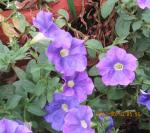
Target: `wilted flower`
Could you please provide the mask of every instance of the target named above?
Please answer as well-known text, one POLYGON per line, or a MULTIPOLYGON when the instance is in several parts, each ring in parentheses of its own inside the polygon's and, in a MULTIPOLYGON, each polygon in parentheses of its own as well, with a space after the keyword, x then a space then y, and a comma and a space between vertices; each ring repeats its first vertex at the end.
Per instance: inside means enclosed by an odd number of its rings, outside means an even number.
POLYGON ((61 131, 62 129, 62 127, 64 123, 64 119, 66 115, 71 108, 74 108, 79 106, 79 104, 78 100, 74 97, 69 97, 62 95, 64 94, 59 93, 55 93, 53 98, 52 102, 48 104, 45 108, 45 109, 47 113, 44 118, 45 118, 45 119, 47 122, 52 124, 52 128, 58 131, 61 131))
POLYGON ((150 0, 137 0, 138 6, 143 9, 146 8, 150 8, 150 0))
POLYGON ((51 40, 45 36, 44 35, 43 33, 39 32, 31 41, 30 43, 33 44, 40 42, 46 41, 50 42, 51 40))
POLYGON ((53 16, 52 13, 43 11, 41 11, 37 14, 36 18, 33 19, 33 25, 38 28, 40 32, 41 32, 47 37, 51 37, 54 35, 52 34, 58 31, 56 30, 60 30, 59 29, 55 23, 53 22, 52 17, 53 16))
POLYGON ((63 128, 63 133, 94 133, 94 131, 91 127, 91 119, 93 116, 93 114, 91 108, 88 106, 80 106, 79 108, 75 108, 70 110, 66 116, 65 118, 65 122, 63 128))
POLYGON ((50 61, 54 64, 57 71, 68 76, 72 75, 76 72, 81 72, 85 70, 87 65, 86 50, 83 44, 84 41, 79 39, 74 38, 70 38, 71 43, 68 42, 64 40, 66 42, 60 42, 61 45, 57 45, 57 43, 53 43, 50 45, 49 46, 47 51, 46 54, 48 57, 49 61, 50 61))
POLYGON ((80 102, 82 102, 87 99, 87 95, 93 94, 92 93, 94 86, 92 80, 89 78, 87 73, 85 72, 78 72, 76 73, 72 76, 64 76, 63 78, 65 81, 64 87, 64 91, 63 93, 67 96, 76 96, 80 102))
POLYGON ((18 121, 15 121, 3 118, 3 119, 0 120, 0 133, 32 133, 32 132, 25 124, 17 122, 18 121))
POLYGON ((105 122, 103 123, 107 123, 106 128, 105 126, 105 131, 106 133, 110 133, 112 129, 114 126, 113 120, 111 116, 103 115, 105 116, 101 116, 99 117, 100 121, 105 122))
POLYGON ((132 83, 135 78, 135 74, 134 71, 136 70, 137 66, 137 61, 136 57, 135 57, 131 54, 127 54, 125 50, 115 46, 115 47, 112 48, 107 52, 106 57, 105 57, 101 60, 100 61, 97 65, 97 67, 101 76, 102 76, 102 81, 103 81, 105 85, 113 85, 111 86, 120 85, 127 85, 131 83, 132 83))
POLYGON ((149 111, 150 109, 150 90, 149 90, 146 92, 145 93, 142 89, 141 92, 141 93, 138 99, 138 104, 140 104, 145 105, 148 109, 149 111))

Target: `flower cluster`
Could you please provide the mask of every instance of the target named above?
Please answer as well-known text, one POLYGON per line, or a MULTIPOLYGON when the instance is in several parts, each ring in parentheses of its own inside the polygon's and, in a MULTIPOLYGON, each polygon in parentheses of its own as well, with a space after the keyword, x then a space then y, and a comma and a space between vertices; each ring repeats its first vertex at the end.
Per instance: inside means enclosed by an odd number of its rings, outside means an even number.
POLYGON ((91 119, 93 115, 91 108, 87 106, 81 106, 80 103, 85 101, 87 99, 87 95, 91 95, 94 88, 94 86, 92 81, 88 76, 88 75, 85 71, 85 70, 87 66, 86 49, 84 45, 84 41, 76 38, 72 37, 70 33, 63 30, 57 27, 57 25, 53 22, 51 13, 40 11, 37 15, 35 19, 33 21, 34 26, 38 28, 40 32, 41 32, 47 37, 51 39, 51 43, 48 47, 46 54, 50 62, 54 64, 56 69, 59 73, 63 74, 63 78, 65 82, 63 88, 63 92, 61 93, 56 93, 53 95, 53 99, 51 103, 50 103, 44 108, 47 113, 44 118, 46 121, 52 125, 52 128, 58 131, 63 131, 63 133, 74 133, 78 132, 89 133, 94 133, 94 131, 91 127, 91 119))
POLYGON ((148 8, 150 9, 150 0, 137 0, 137 3, 138 5, 141 9, 148 8))
MULTIPOLYGON (((65 133, 72 133, 81 131, 87 133, 94 133, 93 129, 91 129, 90 124, 91 119, 93 115, 90 107, 86 106, 81 106, 80 103, 84 102, 87 98, 87 96, 92 94, 94 86, 92 80, 88 76, 88 75, 85 71, 87 64, 86 53, 87 55, 86 49, 84 46, 84 41, 76 38, 72 37, 70 33, 65 31, 61 29, 53 22, 51 13, 40 11, 37 15, 33 22, 34 26, 38 28, 40 32, 51 40, 51 43, 48 47, 46 54, 50 62, 54 64, 56 69, 59 73, 63 74, 63 78, 65 82, 63 86, 63 90, 62 93, 55 93, 53 96, 53 101, 46 105, 45 110, 47 113, 44 118, 46 121, 52 125, 52 128, 58 131, 62 131, 65 133)), ((127 85, 133 82, 135 78, 135 71, 137 67, 137 61, 136 57, 131 54, 129 54, 123 49, 115 46, 111 48, 111 49, 107 51, 106 56, 102 59, 100 61, 96 66, 99 71, 100 75, 102 76, 102 80, 105 85, 109 85, 113 86, 120 85, 127 85)), ((112 118, 109 119, 111 125, 105 130, 109 130, 109 128, 112 128, 113 124, 112 118)), ((102 120, 104 118, 99 118, 102 120)))
POLYGON ((32 132, 26 125, 21 122, 19 122, 7 119, 4 118, 0 120, 0 133, 32 133, 32 132))
POLYGON ((63 131, 63 133, 76 133, 77 131, 80 132, 82 131, 84 133, 94 133, 93 129, 91 129, 90 124, 91 119, 93 115, 91 108, 87 106, 81 106, 77 98, 75 97, 71 97, 63 95, 65 94, 59 93, 55 93, 53 98, 52 102, 48 104, 45 108, 45 109, 47 113, 44 118, 49 123, 51 123, 53 129, 57 130, 58 131, 63 131))
POLYGON ((76 38, 72 37, 70 33, 58 28, 56 24, 53 23, 52 18, 52 14, 47 12, 41 11, 37 14, 37 16, 33 21, 34 26, 38 28, 40 32, 41 32, 46 36, 51 39, 52 43, 49 46, 47 50, 46 54, 50 62, 52 62, 55 66, 56 70, 62 74, 68 75, 72 75, 76 73, 74 72, 83 72, 86 68, 87 64, 86 53, 87 55, 86 50, 84 46, 84 41, 76 38))

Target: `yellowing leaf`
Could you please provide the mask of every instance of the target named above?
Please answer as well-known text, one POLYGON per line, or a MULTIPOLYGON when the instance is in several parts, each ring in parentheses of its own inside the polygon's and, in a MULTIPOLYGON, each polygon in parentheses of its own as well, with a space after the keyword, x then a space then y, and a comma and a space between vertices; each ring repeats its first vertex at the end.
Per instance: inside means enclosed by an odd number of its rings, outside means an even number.
POLYGON ((18 13, 12 18, 12 20, 14 25, 16 29, 23 33, 25 30, 27 23, 24 16, 22 14, 18 13))
POLYGON ((12 25, 7 22, 3 22, 2 25, 2 27, 4 34, 10 38, 15 37, 19 37, 19 35, 15 30, 12 25))
POLYGON ((0 14, 0 22, 3 22, 5 18, 4 16, 0 14))

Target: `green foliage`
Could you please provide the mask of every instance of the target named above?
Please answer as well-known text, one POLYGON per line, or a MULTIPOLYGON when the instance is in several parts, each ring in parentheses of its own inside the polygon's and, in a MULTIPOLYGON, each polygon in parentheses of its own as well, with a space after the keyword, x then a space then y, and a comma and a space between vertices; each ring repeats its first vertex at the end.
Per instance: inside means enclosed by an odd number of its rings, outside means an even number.
POLYGON ((99 74, 97 69, 96 66, 94 66, 91 68, 90 69, 88 72, 90 76, 98 76, 99 74))
MULTIPOLYGON (((33 124, 32 127, 38 131, 39 127, 43 130, 53 131, 50 126, 47 125, 42 118, 45 115, 44 108, 47 102, 51 102, 53 95, 55 91, 60 91, 61 85, 59 75, 57 74, 50 76, 51 72, 55 71, 54 67, 48 60, 45 54, 45 51, 51 40, 50 40, 43 35, 36 32, 32 29, 28 29, 33 37, 33 39, 29 40, 21 47, 19 45, 16 38, 11 38, 11 41, 8 47, 0 42, 0 74, 10 73, 10 71, 14 73, 15 81, 7 81, 11 83, 0 82, 0 118, 5 117, 14 119, 18 119, 26 122, 27 120, 33 124), (25 62, 26 67, 22 70, 22 64, 18 66, 18 61, 25 62), (40 122, 37 122, 37 119, 41 119, 40 122), (43 125, 42 128, 41 124, 43 125)), ((24 19, 24 16, 20 14, 16 14, 13 18, 13 22, 16 29, 23 33, 26 29, 26 23, 24 19)))
POLYGON ((69 15, 67 11, 63 9, 59 9, 61 10, 58 10, 58 14, 60 15, 68 21, 69 21, 69 15))
POLYGON ((130 29, 131 21, 127 20, 123 19, 125 18, 119 17, 117 20, 115 27, 116 32, 119 37, 127 37, 129 35, 130 31, 130 29))
POLYGON ((104 2, 101 7, 101 14, 104 19, 108 17, 111 13, 115 5, 118 0, 108 0, 104 2))
POLYGON ((96 54, 102 52, 103 51, 103 47, 101 42, 95 39, 90 39, 88 40, 87 40, 85 44, 87 48, 89 56, 92 58, 96 58, 96 54))

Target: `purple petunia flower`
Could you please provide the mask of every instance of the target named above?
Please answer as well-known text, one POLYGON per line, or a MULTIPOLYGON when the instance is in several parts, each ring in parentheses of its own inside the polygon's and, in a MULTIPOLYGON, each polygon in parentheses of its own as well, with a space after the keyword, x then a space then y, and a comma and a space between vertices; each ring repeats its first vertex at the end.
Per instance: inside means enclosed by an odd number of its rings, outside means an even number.
POLYGON ((80 106, 79 108, 75 108, 70 110, 66 116, 65 118, 65 122, 63 128, 63 133, 94 133, 94 131, 91 127, 91 119, 93 116, 93 114, 91 108, 88 106, 80 106))
POLYGON ((64 95, 69 96, 76 96, 78 98, 79 102, 82 102, 87 99, 87 95, 93 94, 92 93, 94 86, 92 80, 89 78, 87 73, 85 72, 78 72, 76 73, 72 76, 64 76, 63 79, 65 80, 64 89, 64 95))
POLYGON ((53 17, 52 13, 43 11, 41 11, 37 14, 36 18, 33 19, 33 25, 38 28, 40 32, 41 32, 47 37, 53 37, 53 34, 57 32, 59 29, 56 24, 55 25, 52 19, 52 15, 53 17))
POLYGON ((99 72, 102 77, 102 80, 105 85, 113 85, 111 86, 120 85, 127 85, 131 83, 132 83, 135 78, 135 74, 134 71, 136 70, 137 66, 137 61, 136 57, 135 57, 131 54, 127 54, 125 50, 115 46, 109 50, 108 51, 106 54, 106 57, 105 57, 98 63, 96 67, 98 68, 99 72))
POLYGON ((78 100, 74 97, 69 97, 62 95, 64 94, 59 93, 55 93, 53 98, 52 102, 48 104, 45 108, 45 109, 47 113, 44 118, 45 118, 45 119, 47 122, 52 124, 52 128, 58 131, 61 131, 62 129, 62 127, 64 123, 64 119, 66 115, 71 108, 74 108, 79 106, 79 104, 78 100))
POLYGON ((53 22, 52 17, 52 13, 43 11, 41 11, 37 14, 36 18, 33 19, 33 25, 39 29, 39 31, 43 33, 46 37, 50 38, 53 43, 54 45, 55 43, 55 47, 60 47, 61 45, 65 45, 69 47, 71 45, 72 37, 69 33, 64 31, 65 30, 62 30, 53 22))
POLYGON ((66 41, 61 43, 63 44, 61 45, 57 45, 57 43, 53 43, 50 45, 49 46, 47 51, 46 54, 48 57, 49 61, 50 61, 54 64, 57 71, 68 76, 72 75, 76 72, 81 72, 85 70, 87 65, 86 50, 83 44, 85 42, 82 40, 74 38, 70 38, 70 43, 66 41))
POLYGON ((32 132, 29 128, 28 129, 26 125, 18 123, 18 122, 11 120, 3 118, 3 119, 0 120, 0 133, 32 133, 32 132))
POLYGON ((141 93, 138 99, 138 104, 140 104, 145 105, 148 109, 149 111, 150 109, 150 90, 147 91, 147 93, 142 90, 141 89, 141 93))
POLYGON ((143 9, 146 8, 150 8, 150 0, 137 0, 137 3, 139 7, 143 9))
POLYGON ((113 120, 111 116, 103 115, 105 116, 101 116, 98 118, 102 121, 107 123, 107 127, 105 128, 105 132, 108 133, 110 133, 112 129, 114 126, 113 120))

